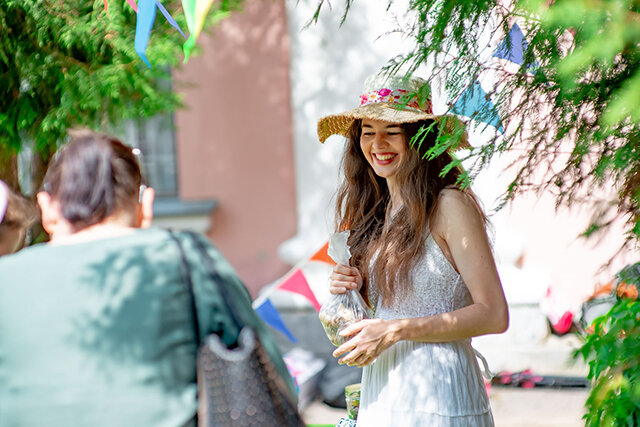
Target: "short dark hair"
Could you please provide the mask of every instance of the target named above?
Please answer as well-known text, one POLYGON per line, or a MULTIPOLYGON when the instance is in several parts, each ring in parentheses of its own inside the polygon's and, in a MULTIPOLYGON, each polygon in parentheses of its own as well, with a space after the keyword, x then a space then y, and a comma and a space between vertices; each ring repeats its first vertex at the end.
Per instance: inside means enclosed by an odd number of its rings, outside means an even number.
POLYGON ((60 203, 62 216, 72 225, 74 231, 78 231, 102 221, 116 212, 129 209, 137 203, 141 179, 140 166, 131 148, 112 136, 87 130, 69 130, 70 141, 61 148, 50 164, 44 179, 43 186, 44 190, 60 203))

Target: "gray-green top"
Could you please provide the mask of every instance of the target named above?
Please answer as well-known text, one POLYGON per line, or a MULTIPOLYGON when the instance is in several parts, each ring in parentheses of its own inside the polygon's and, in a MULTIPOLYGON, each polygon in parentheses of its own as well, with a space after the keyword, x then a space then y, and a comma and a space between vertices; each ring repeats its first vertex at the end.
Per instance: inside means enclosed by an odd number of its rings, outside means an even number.
MULTIPOLYGON (((38 245, 0 259, 0 427, 110 426, 184 426, 193 424, 196 406, 195 340, 186 287, 181 274, 178 247, 165 230, 138 230, 127 236, 69 245, 38 245)), ((220 332, 227 343, 234 341, 237 332, 215 287, 209 279, 190 240, 184 235, 180 235, 191 267, 201 334, 220 332)), ((207 241, 207 246, 227 287, 238 301, 246 321, 256 328, 279 371, 293 391, 293 385, 275 343, 262 322, 251 308, 251 297, 227 261, 207 241)))

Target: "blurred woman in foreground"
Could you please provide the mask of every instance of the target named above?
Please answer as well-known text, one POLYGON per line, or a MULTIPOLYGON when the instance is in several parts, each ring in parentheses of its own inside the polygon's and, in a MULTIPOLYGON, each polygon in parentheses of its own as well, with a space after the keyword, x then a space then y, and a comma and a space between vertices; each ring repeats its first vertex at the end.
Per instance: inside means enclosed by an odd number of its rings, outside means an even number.
MULTIPOLYGON (((188 294, 180 268, 180 251, 167 231, 146 228, 152 220, 153 190, 141 185, 140 167, 131 149, 114 138, 87 131, 72 133, 71 141, 57 154, 46 175, 42 192, 38 194, 44 228, 51 236, 51 243, 34 246, 0 260, 0 426, 137 426, 190 426, 196 423, 196 344, 188 294)), ((194 248, 194 241, 179 233, 191 271, 201 334, 218 333, 227 344, 235 340, 238 331, 214 285, 210 282, 194 248)), ((206 240, 202 238, 215 262, 224 285, 238 302, 247 320, 259 334, 277 369, 293 393, 293 384, 274 342, 251 308, 250 296, 229 264, 206 240)))

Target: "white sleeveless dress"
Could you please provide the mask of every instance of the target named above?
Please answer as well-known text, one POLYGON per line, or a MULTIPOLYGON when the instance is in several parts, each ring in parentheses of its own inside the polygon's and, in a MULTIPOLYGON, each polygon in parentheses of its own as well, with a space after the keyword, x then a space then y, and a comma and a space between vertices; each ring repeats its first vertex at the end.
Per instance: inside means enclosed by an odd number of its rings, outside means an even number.
MULTIPOLYGON (((360 405, 357 421, 358 427, 394 426, 411 427, 489 427, 494 425, 489 401, 479 367, 470 340, 440 343, 421 343, 402 340, 386 350, 371 364, 365 367, 363 371, 360 405)), ((426 255, 418 262, 410 276, 413 287, 405 297, 395 299, 389 307, 383 307, 378 300, 375 317, 383 319, 413 318, 434 315, 454 311, 472 303, 472 298, 464 282, 445 257, 430 234, 426 241, 426 255)), ((376 301, 375 278, 372 278, 371 301, 376 301)))

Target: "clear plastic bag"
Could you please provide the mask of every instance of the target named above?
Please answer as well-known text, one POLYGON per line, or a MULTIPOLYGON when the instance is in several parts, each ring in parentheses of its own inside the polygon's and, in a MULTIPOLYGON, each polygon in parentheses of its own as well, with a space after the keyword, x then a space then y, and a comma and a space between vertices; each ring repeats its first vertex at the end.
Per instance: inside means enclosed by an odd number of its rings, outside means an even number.
MULTIPOLYGON (((340 336, 340 332, 352 324, 371 317, 370 312, 362 296, 355 290, 350 290, 343 294, 332 294, 327 301, 323 304, 319 313, 319 318, 329 339, 335 346, 339 346, 348 340, 349 337, 340 336)), ((350 254, 349 249, 346 243, 349 235, 348 231, 332 234, 329 241, 328 255, 338 264, 349 265, 350 254)))
POLYGON ((321 308, 319 314, 319 318, 329 339, 335 346, 339 346, 348 340, 350 337, 341 336, 340 332, 352 324, 364 319, 370 318, 369 311, 361 295, 353 289, 344 294, 332 295, 329 299, 321 308))

